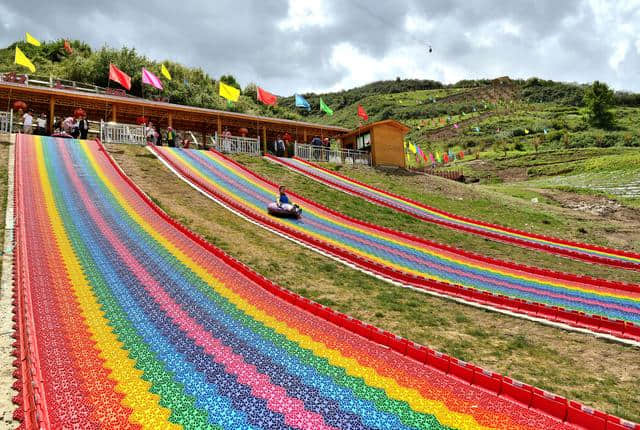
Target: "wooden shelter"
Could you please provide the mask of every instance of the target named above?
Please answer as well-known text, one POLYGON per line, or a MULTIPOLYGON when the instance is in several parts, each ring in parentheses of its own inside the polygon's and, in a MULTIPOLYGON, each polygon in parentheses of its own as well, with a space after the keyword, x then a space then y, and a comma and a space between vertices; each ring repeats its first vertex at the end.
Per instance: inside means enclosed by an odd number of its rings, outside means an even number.
POLYGON ((0 110, 9 110, 14 102, 18 100, 26 102, 29 109, 33 109, 36 113, 47 113, 50 128, 54 117, 62 117, 71 116, 76 108, 85 109, 89 120, 98 121, 102 120, 122 123, 135 124, 138 117, 143 116, 162 128, 171 127, 180 130, 187 130, 202 136, 204 142, 207 137, 216 133, 221 134, 225 127, 234 135, 239 135, 242 127, 248 131, 248 137, 259 137, 263 145, 274 141, 278 134, 289 133, 293 139, 301 143, 308 143, 314 135, 332 138, 338 138, 347 132, 346 128, 275 118, 257 116, 231 112, 180 105, 115 94, 108 94, 77 89, 70 87, 56 87, 39 86, 16 82, 0 82, 0 110))
POLYGON ((371 151, 372 161, 372 165, 393 166, 405 167, 404 137, 409 130, 409 127, 397 121, 389 119, 365 125, 342 135, 342 146, 346 149, 367 150, 371 151))

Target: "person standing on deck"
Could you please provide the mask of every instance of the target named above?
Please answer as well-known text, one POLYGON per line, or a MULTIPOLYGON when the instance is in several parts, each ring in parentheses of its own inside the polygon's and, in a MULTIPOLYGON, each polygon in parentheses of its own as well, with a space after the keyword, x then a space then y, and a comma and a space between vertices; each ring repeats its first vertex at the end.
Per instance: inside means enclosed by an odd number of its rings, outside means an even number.
POLYGON ((167 132, 167 138, 168 146, 171 147, 175 147, 176 134, 172 127, 168 127, 167 132))
POLYGON ((89 129, 89 125, 86 116, 81 116, 78 122, 78 126, 80 137, 80 139, 85 140, 87 139, 89 129))
POLYGON ((23 120, 23 133, 28 134, 32 134, 33 130, 33 118, 32 114, 33 112, 34 111, 30 110, 24 114, 22 118, 23 120))

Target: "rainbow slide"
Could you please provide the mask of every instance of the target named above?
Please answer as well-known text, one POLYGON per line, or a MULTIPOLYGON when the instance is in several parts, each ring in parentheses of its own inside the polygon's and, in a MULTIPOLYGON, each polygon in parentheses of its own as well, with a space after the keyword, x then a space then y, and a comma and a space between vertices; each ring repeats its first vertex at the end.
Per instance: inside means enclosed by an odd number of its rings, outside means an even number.
POLYGON ((16 336, 17 415, 24 429, 102 428, 111 429, 555 429, 640 429, 636 425, 436 352, 333 311, 280 288, 185 229, 156 207, 123 173, 98 142, 17 135, 15 164, 16 247, 14 256, 16 336))
POLYGON ((579 260, 633 270, 640 270, 640 254, 589 244, 574 242, 562 239, 523 231, 489 223, 449 213, 416 201, 374 187, 324 168, 316 164, 297 158, 279 158, 268 154, 266 158, 305 176, 348 194, 360 197, 370 202, 402 212, 419 219, 449 228, 482 236, 494 240, 579 260))
POLYGON ((525 266, 493 259, 350 218, 292 193, 293 200, 302 206, 304 212, 301 220, 273 218, 266 214, 266 205, 275 199, 278 186, 260 177, 243 166, 217 152, 158 147, 149 147, 161 160, 195 188, 236 213, 270 230, 357 268, 395 283, 464 302, 562 327, 587 329, 592 333, 606 333, 609 337, 638 344, 640 340, 640 286, 573 275, 525 266))

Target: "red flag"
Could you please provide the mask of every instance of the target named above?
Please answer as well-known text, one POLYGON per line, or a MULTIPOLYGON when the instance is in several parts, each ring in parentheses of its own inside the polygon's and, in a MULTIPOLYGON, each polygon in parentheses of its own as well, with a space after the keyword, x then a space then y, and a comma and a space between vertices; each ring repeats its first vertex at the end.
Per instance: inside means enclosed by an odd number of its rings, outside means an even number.
POLYGON ((64 40, 64 50, 68 53, 66 54, 72 55, 73 53, 73 49, 71 46, 69 41, 68 40, 64 40))
POLYGON ((366 112, 363 107, 359 104, 358 106, 358 110, 357 115, 362 118, 363 118, 364 122, 368 120, 368 116, 366 112))
POLYGON ((120 85, 130 91, 131 85, 131 77, 119 69, 114 65, 110 63, 109 80, 111 80, 119 83, 120 85))
POLYGON ((260 101, 266 105, 268 105, 275 106, 277 102, 277 97, 274 95, 270 93, 259 87, 257 87, 257 100, 260 101))

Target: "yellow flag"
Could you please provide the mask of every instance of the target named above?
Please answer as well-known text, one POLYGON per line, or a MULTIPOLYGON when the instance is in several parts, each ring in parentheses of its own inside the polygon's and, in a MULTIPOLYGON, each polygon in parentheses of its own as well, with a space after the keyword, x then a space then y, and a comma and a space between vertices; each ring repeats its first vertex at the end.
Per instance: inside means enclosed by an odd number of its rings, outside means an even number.
POLYGON ((26 42, 35 46, 39 46, 41 45, 40 41, 33 37, 30 33, 26 32, 25 34, 25 38, 26 42))
POLYGON ((33 73, 35 73, 36 69, 32 62, 28 59, 22 51, 16 46, 15 57, 15 63, 26 67, 33 73))
POLYGON ((171 80, 172 80, 171 74, 170 73, 163 63, 161 66, 161 73, 166 79, 171 80))
POLYGON ((237 102, 241 91, 220 81, 219 84, 219 95, 226 99, 230 101, 237 102))

